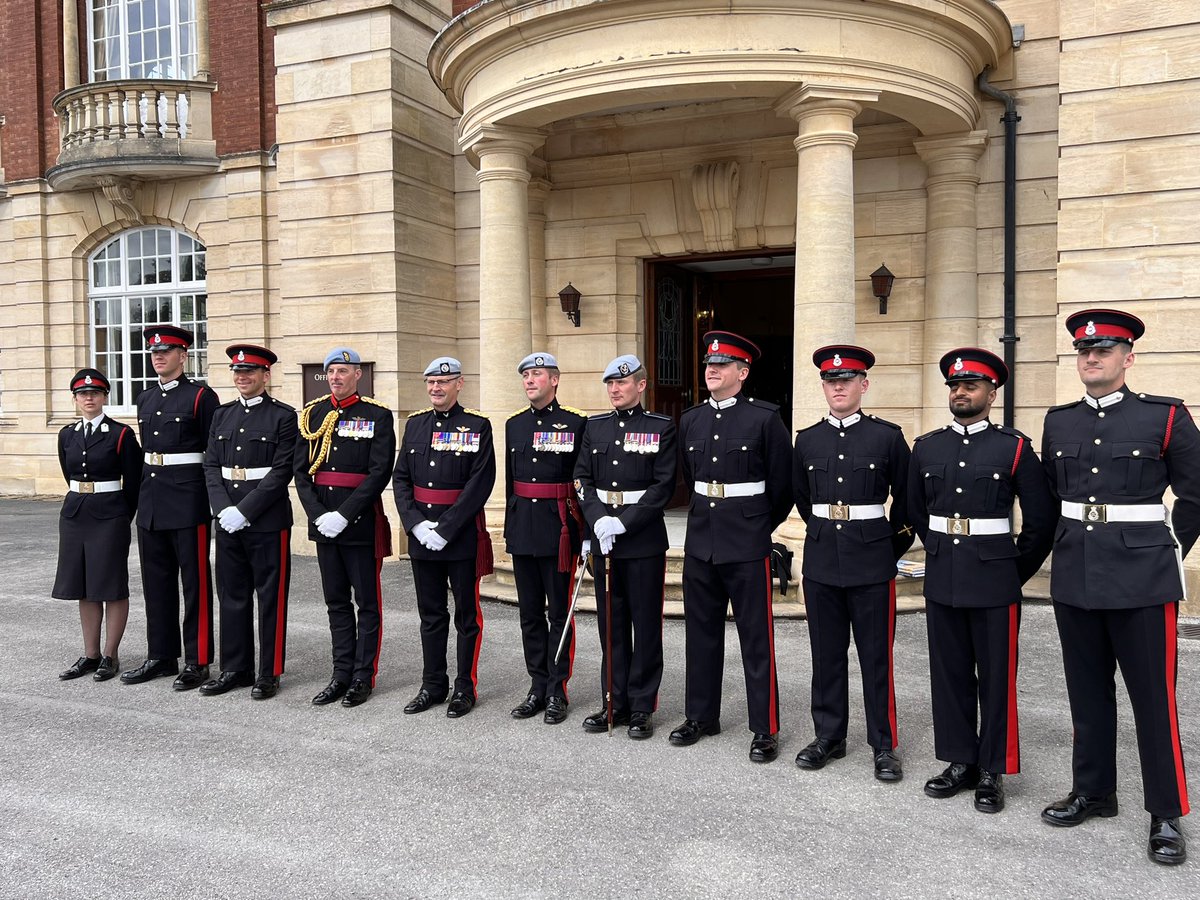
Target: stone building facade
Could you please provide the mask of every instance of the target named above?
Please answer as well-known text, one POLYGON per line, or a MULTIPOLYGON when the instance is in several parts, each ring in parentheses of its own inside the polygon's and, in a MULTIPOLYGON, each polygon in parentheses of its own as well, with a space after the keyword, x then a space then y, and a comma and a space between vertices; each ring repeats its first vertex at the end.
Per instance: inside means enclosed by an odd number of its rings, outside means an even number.
MULTIPOLYGON (((1045 407, 1080 394, 1063 318, 1084 305, 1122 305, 1148 322, 1131 383, 1140 390, 1198 398, 1196 278, 1200 263, 1200 18, 1190 0, 1145 4, 1124 0, 756 0, 486 0, 468 8, 441 0, 170 0, 44 0, 34 6, 0 0, 0 327, 0 493, 53 493, 60 489, 52 435, 73 413, 66 378, 92 361, 121 369, 124 407, 144 374, 129 341, 135 319, 191 314, 216 352, 233 339, 269 342, 282 358, 272 380, 284 400, 303 401, 302 369, 333 343, 350 343, 373 362, 374 394, 402 413, 425 405, 419 371, 433 355, 456 354, 468 369, 467 399, 498 420, 522 403, 514 362, 535 346, 562 360, 564 401, 593 410, 607 407, 598 376, 608 358, 633 350, 650 363, 652 405, 676 412, 700 398, 695 376, 699 333, 714 325, 750 333, 769 353, 753 385, 799 427, 823 411, 808 355, 820 344, 852 340, 876 351, 870 408, 917 434, 946 420, 936 361, 949 346, 1015 347, 1014 424, 1037 436, 1045 407), (1005 327, 1004 105, 980 87, 982 74, 1017 103, 1014 321, 1005 327), (558 292, 570 282, 582 295, 579 328, 559 311, 558 292), (883 316, 869 277, 882 263, 896 278, 883 316)), ((208 373, 218 391, 232 392, 223 365, 208 373)), ((1200 569, 1192 562, 1188 583, 1200 592, 1200 569)))

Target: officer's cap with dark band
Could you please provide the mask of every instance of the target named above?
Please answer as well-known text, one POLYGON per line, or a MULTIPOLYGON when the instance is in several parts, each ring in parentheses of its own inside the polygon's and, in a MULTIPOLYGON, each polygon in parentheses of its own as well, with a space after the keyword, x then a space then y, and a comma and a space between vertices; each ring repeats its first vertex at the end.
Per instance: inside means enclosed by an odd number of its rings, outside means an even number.
POLYGON ((611 380, 625 378, 641 368, 642 364, 638 358, 631 354, 625 354, 617 357, 609 363, 602 376, 602 381, 607 382, 611 380))
POLYGON ((551 368, 558 369, 558 364, 556 358, 551 354, 544 352, 535 352, 522 359, 518 365, 517 370, 519 374, 523 374, 526 370, 536 368, 551 368))
POLYGON ((278 356, 267 348, 251 344, 235 344, 227 347, 225 351, 230 358, 230 369, 235 371, 261 368, 267 370, 278 361, 278 356))
POLYGON ((108 394, 110 390, 110 385, 108 380, 102 372, 93 368, 84 368, 75 373, 71 380, 71 392, 75 394, 86 391, 98 391, 108 394))
POLYGON ((186 349, 194 343, 194 334, 189 330, 170 324, 156 324, 143 327, 143 333, 149 352, 164 351, 179 348, 186 349))
POLYGON ((1009 371, 1003 360, 995 354, 981 348, 965 347, 951 350, 942 357, 939 364, 940 371, 945 375, 945 384, 950 385, 960 381, 987 381, 997 388, 1005 384, 1009 376, 1009 371))
POLYGON ((344 347, 332 349, 324 359, 324 369, 328 369, 331 364, 344 364, 357 366, 361 364, 361 357, 355 350, 344 347))
POLYGON ((734 333, 725 331, 711 331, 704 334, 705 354, 703 364, 738 362, 749 364, 761 357, 761 349, 750 340, 734 333))
POLYGON ((1139 318, 1118 310, 1106 309, 1092 309, 1078 312, 1068 317, 1066 321, 1066 328, 1073 338, 1073 346, 1077 349, 1103 348, 1112 347, 1123 342, 1131 345, 1142 336, 1145 330, 1144 324, 1139 318))
POLYGON ((425 377, 438 376, 460 376, 462 373, 462 367, 460 361, 452 357, 445 356, 434 359, 430 362, 423 374, 425 377))
POLYGON ((864 348, 851 345, 830 345, 814 351, 812 358, 814 364, 820 371, 821 380, 841 380, 863 375, 875 364, 875 356, 864 348))

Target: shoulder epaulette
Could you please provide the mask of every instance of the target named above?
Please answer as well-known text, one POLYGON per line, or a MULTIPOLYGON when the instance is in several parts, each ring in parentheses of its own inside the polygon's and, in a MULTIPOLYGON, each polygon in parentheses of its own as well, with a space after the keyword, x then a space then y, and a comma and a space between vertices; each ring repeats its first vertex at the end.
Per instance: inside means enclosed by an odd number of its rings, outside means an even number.
POLYGON ((1065 410, 1077 407, 1080 403, 1084 402, 1080 399, 1051 407, 1046 411, 1048 413, 1065 410))
POLYGON ((588 414, 582 410, 563 404, 559 404, 561 409, 579 416, 586 418, 588 414))
POLYGON ((915 438, 914 443, 945 432, 949 428, 948 424, 941 427, 925 433, 915 438))
POLYGON ((1146 402, 1175 406, 1180 406, 1184 405, 1183 399, 1164 396, 1150 395, 1142 393, 1137 393, 1137 398, 1146 402))
POLYGON ((295 408, 285 402, 274 397, 270 397, 270 402, 289 412, 295 412, 295 408))
POLYGON ((308 402, 304 405, 304 409, 307 409, 323 401, 331 398, 332 394, 326 394, 308 402))
POLYGON ((219 409, 223 409, 234 406, 240 402, 236 399, 220 404, 219 409))
POLYGON ((665 420, 671 420, 670 416, 663 414, 654 412, 644 411, 644 415, 651 418, 665 420))
POLYGON ((693 405, 684 410, 684 413, 701 407, 707 405, 707 401, 705 400, 693 405))
POLYGON ((779 406, 769 401, 753 398, 746 398, 746 402, 753 405, 754 407, 764 409, 768 411, 779 411, 779 406))
POLYGON ((414 411, 408 414, 407 418, 412 418, 429 412, 433 410, 432 406, 422 408, 414 411))
POLYGON ((822 418, 808 426, 806 426, 797 430, 797 434, 803 433, 813 429, 825 423, 826 419, 822 418))
POLYGON ((484 419, 488 419, 488 416, 483 412, 479 410, 471 408, 463 407, 463 411, 468 414, 476 416, 484 419))
POLYGON ((1030 441, 1029 436, 1015 428, 1001 424, 994 424, 994 429, 1006 435, 1027 441, 1030 441))
POLYGON ((616 413, 615 409, 610 411, 590 416, 588 421, 598 421, 614 417, 616 413))
POLYGON ((509 414, 506 418, 509 419, 513 418, 525 412, 530 410, 530 406, 525 406, 527 407, 520 408, 509 414))
POLYGON ((386 409, 390 411, 390 407, 386 404, 376 400, 374 398, 362 396, 360 394, 360 401, 364 402, 386 409))
POLYGON ((879 417, 873 414, 866 414, 866 418, 867 418, 876 423, 898 430, 902 430, 902 426, 888 420, 879 417))

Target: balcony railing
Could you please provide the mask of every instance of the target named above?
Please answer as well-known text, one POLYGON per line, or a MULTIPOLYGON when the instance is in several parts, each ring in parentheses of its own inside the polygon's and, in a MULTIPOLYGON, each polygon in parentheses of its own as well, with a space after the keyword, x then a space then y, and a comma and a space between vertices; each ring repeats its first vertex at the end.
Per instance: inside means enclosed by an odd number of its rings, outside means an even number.
POLYGON ((85 84, 68 89, 54 98, 53 107, 60 124, 60 153, 56 164, 46 175, 55 190, 95 187, 101 177, 110 176, 155 180, 181 178, 213 171, 219 166, 212 130, 211 96, 216 84, 204 82, 161 80, 118 80, 85 84))

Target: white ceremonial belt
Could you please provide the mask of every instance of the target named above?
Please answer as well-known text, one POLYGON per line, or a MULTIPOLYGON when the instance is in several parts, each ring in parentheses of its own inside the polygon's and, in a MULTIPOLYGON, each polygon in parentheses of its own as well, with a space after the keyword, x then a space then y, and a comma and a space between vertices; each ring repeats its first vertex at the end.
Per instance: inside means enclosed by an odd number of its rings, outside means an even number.
POLYGON ((1066 518, 1086 522, 1154 522, 1165 523, 1167 514, 1165 505, 1160 503, 1136 504, 1097 504, 1063 501, 1061 505, 1061 515, 1066 518))
POLYGON ((258 480, 264 479, 271 471, 271 467, 258 467, 254 468, 232 467, 221 467, 221 472, 224 479, 237 481, 258 480))
POLYGON ((812 504, 812 514, 822 518, 838 521, 877 519, 885 518, 885 508, 883 504, 862 504, 858 505, 816 503, 812 504))
POLYGON ((647 491, 643 490, 623 491, 608 491, 597 489, 596 493, 599 499, 604 503, 614 505, 627 505, 634 504, 640 501, 647 491))
POLYGON ((766 488, 765 481, 761 481, 750 483, 735 483, 731 484, 713 483, 695 481, 694 486, 695 492, 703 496, 714 498, 748 497, 765 493, 766 488))
POLYGON ((942 516, 933 515, 929 516, 929 529, 945 534, 959 536, 969 536, 1011 534, 1011 526, 1008 518, 950 518, 942 516))
POLYGON ((145 456, 145 463, 154 466, 167 466, 176 465, 199 464, 203 463, 203 454, 198 452, 186 453, 158 453, 146 451, 145 456))
POLYGON ((119 480, 95 482, 71 480, 69 482, 69 490, 76 493, 85 494, 117 492, 121 490, 121 483, 119 480))

